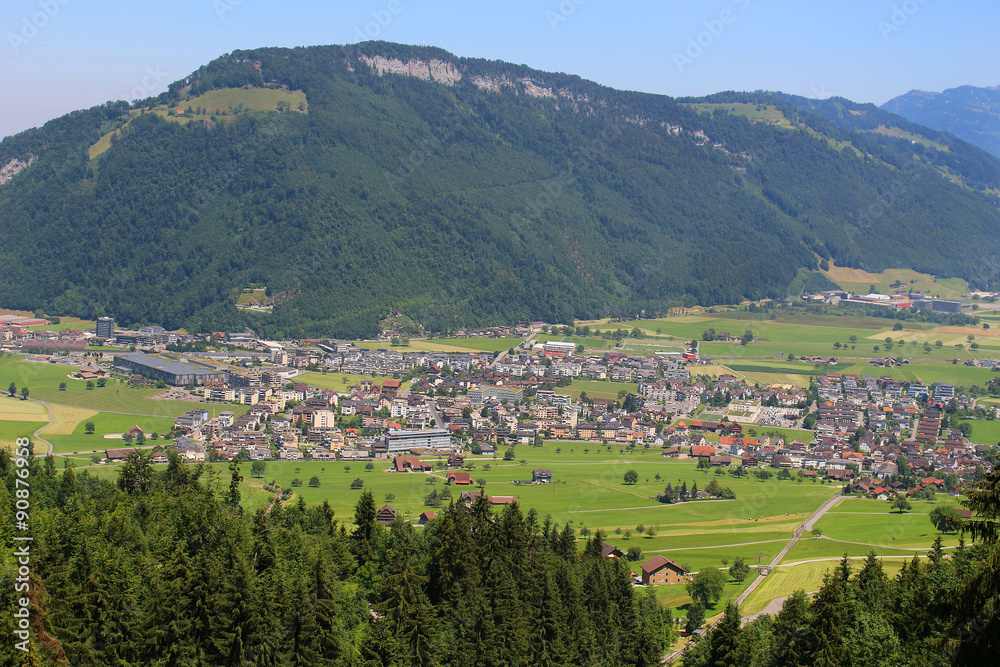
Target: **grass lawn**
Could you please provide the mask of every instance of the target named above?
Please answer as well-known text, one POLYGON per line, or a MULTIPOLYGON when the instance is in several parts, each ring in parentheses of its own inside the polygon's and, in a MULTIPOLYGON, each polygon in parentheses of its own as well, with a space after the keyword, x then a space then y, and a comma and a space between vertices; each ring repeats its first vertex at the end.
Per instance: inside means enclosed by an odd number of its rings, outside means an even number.
MULTIPOLYGON (((96 412, 76 423, 70 433, 51 434, 48 428, 40 434, 53 443, 56 453, 79 451, 104 450, 108 448, 121 448, 126 446, 122 440, 103 438, 105 434, 125 433, 136 424, 150 437, 154 432, 161 434, 168 433, 174 422, 174 417, 161 417, 139 416, 102 412, 96 412), (85 425, 88 420, 95 424, 95 434, 85 434, 85 425)), ((155 444, 147 439, 147 444, 155 444)))
MULTIPOLYGON (((184 401, 151 400, 147 397, 164 392, 159 388, 143 389, 132 388, 111 379, 106 387, 87 390, 85 381, 67 378, 69 374, 77 370, 78 366, 24 361, 22 357, 4 357, 0 362, 0 383, 5 389, 12 380, 19 387, 29 386, 31 399, 100 411, 110 411, 152 416, 175 417, 194 407, 203 404, 184 401), (67 391, 59 391, 60 382, 67 382, 67 391)), ((233 406, 239 415, 246 412, 247 406, 233 406)))
POLYGON ((1000 422, 987 420, 959 420, 962 422, 969 423, 972 428, 970 439, 974 442, 984 444, 1000 444, 1000 422))
POLYGON ((968 284, 960 278, 938 279, 931 275, 905 269, 890 269, 880 273, 870 273, 862 270, 832 265, 829 271, 823 272, 834 282, 846 290, 864 294, 868 293, 870 286, 874 285, 877 293, 890 293, 890 284, 899 281, 905 283, 905 288, 947 299, 955 298, 968 293, 968 284))
POLYGON ((459 338, 437 339, 433 341, 449 346, 462 349, 466 351, 475 351, 495 353, 515 348, 522 342, 522 338, 512 337, 489 338, 487 337, 477 337, 475 338, 459 338))
POLYGON ((12 448, 17 438, 24 437, 29 437, 39 428, 45 425, 48 422, 47 418, 43 421, 14 421, 0 420, 0 447, 7 448, 12 448))
POLYGON ((558 393, 569 393, 576 402, 583 391, 590 397, 619 400, 618 396, 621 391, 634 393, 638 391, 638 383, 615 382, 608 380, 582 380, 574 379, 568 387, 557 387, 558 393))
MULTIPOLYGON (((683 618, 687 615, 687 609, 692 600, 686 589, 686 584, 674 584, 652 587, 655 597, 664 606, 671 608, 674 619, 683 618)), ((725 584, 721 598, 715 603, 706 606, 705 614, 706 620, 724 612, 726 606, 730 601, 734 601, 749 586, 753 579, 753 572, 741 584, 729 579, 725 584)), ((638 563, 634 569, 638 572, 638 563)))
MULTIPOLYGON (((329 372, 325 373, 311 371, 299 374, 291 380, 296 383, 302 383, 320 388, 332 389, 337 392, 348 392, 351 386, 358 384, 363 381, 370 381, 379 386, 388 378, 380 376, 354 375, 329 372)), ((404 382, 400 388, 407 388, 411 382, 404 382)))
POLYGON ((1000 330, 984 330, 980 327, 945 327, 933 323, 905 322, 901 331, 892 331, 895 321, 883 319, 831 313, 819 314, 807 313, 802 309, 776 310, 777 319, 771 321, 768 314, 727 311, 615 324, 596 324, 592 329, 603 330, 636 326, 652 335, 672 336, 678 339, 700 339, 704 331, 711 328, 738 336, 747 328, 762 339, 745 346, 738 343, 706 342, 701 344, 701 353, 713 357, 762 357, 815 355, 856 357, 860 359, 886 355, 884 339, 905 340, 907 345, 894 345, 892 353, 916 359, 965 360, 975 356, 998 356, 1000 352, 1000 330), (982 348, 974 352, 966 349, 968 334, 974 335, 982 348), (938 339, 943 342, 942 348, 933 347, 929 353, 925 353, 922 346, 926 340, 933 345, 938 339), (955 348, 955 343, 964 344, 961 350, 955 348), (841 349, 834 349, 834 343, 841 343, 841 349))
MULTIPOLYGON (((787 566, 779 565, 757 588, 748 598, 740 611, 745 615, 759 613, 774 599, 786 596, 799 589, 808 592, 817 591, 822 585, 824 575, 838 564, 834 561, 824 561, 787 566)), ((891 559, 883 561, 883 567, 888 577, 894 577, 902 566, 903 559, 891 559)), ((860 567, 855 561, 852 565, 855 571, 860 567)))
POLYGON ((81 319, 73 317, 60 317, 60 324, 50 324, 34 325, 27 328, 31 330, 46 330, 51 331, 74 330, 94 330, 96 326, 96 322, 81 319))
POLYGON ((0 421, 30 421, 41 420, 48 421, 49 416, 45 406, 33 401, 25 401, 18 398, 9 397, 6 393, 0 394, 0 421))

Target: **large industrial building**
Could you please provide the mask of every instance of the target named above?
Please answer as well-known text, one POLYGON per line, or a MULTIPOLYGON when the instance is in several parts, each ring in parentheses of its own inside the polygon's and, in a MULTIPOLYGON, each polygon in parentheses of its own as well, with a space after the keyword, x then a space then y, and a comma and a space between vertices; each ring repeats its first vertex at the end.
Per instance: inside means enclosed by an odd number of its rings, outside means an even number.
POLYGON ((391 429, 383 437, 383 441, 390 454, 417 449, 443 449, 452 447, 450 435, 448 429, 404 430, 391 429))
POLYGON ((206 367, 201 367, 179 361, 174 361, 140 353, 116 355, 114 359, 114 366, 130 372, 135 373, 154 380, 161 380, 168 384, 175 386, 185 386, 190 385, 201 386, 209 382, 226 382, 226 372, 206 367))

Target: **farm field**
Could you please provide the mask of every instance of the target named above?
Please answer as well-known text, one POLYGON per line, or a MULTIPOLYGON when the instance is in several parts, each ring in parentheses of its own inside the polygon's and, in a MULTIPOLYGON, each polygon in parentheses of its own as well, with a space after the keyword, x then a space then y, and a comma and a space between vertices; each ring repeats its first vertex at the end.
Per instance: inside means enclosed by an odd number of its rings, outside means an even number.
POLYGON ((39 420, 48 421, 48 412, 43 405, 32 401, 25 401, 18 398, 9 397, 5 392, 0 397, 0 421, 35 421, 39 420))
POLYGON ((624 391, 634 393, 638 390, 638 384, 634 382, 616 382, 608 380, 581 380, 573 379, 568 387, 556 387, 557 393, 567 393, 573 396, 574 401, 578 400, 580 395, 584 392, 591 398, 618 399, 619 392, 624 391))
POLYGON ((972 429, 970 439, 977 443, 988 444, 1000 444, 1000 422, 987 420, 959 420, 962 422, 966 422, 970 424, 972 429))
POLYGON ((63 331, 64 330, 94 330, 96 323, 95 321, 84 320, 73 317, 60 317, 60 324, 45 324, 29 326, 28 329, 33 330, 63 331))
MULTIPOLYGON (((39 428, 45 425, 48 422, 47 417, 42 421, 16 421, 0 420, 0 447, 8 449, 12 448, 17 438, 24 437, 29 437, 39 428)), ((43 443, 40 447, 44 447, 43 443)))
MULTIPOLYGON (((694 462, 664 459, 657 448, 628 450, 591 443, 546 442, 542 447, 516 446, 513 462, 491 457, 467 457, 473 480, 484 481, 486 494, 516 496, 523 510, 536 509, 540 521, 550 520, 559 527, 570 521, 582 544, 582 531, 604 530, 607 541, 625 551, 638 546, 642 552, 640 561, 628 565, 637 573, 639 563, 659 553, 693 571, 730 564, 739 555, 750 565, 766 564, 786 545, 796 527, 828 498, 841 492, 837 486, 811 482, 741 479, 696 470, 694 462), (705 487, 713 478, 734 490, 737 500, 661 504, 651 498, 668 484, 705 487), (530 479, 532 468, 550 468, 555 481, 548 485, 515 485, 513 480, 530 479), (625 485, 622 478, 629 469, 639 473, 638 484, 625 485), (644 531, 652 525, 652 537, 644 531)), ((390 461, 378 460, 371 471, 366 470, 367 461, 268 462, 266 477, 310 504, 328 500, 340 522, 352 524, 354 506, 363 491, 349 488, 352 480, 359 477, 373 494, 377 505, 389 504, 413 524, 422 511, 433 508, 423 502, 428 493, 448 490, 454 500, 465 490, 478 491, 478 486, 446 486, 444 469, 425 473, 389 473, 390 461), (319 478, 319 486, 308 485, 313 476, 319 478), (291 486, 296 477, 302 486, 291 486)), ((901 558, 927 552, 936 534, 926 514, 937 505, 955 503, 953 498, 939 495, 937 503, 914 502, 914 511, 904 514, 889 513, 887 503, 853 498, 843 500, 817 525, 827 537, 802 539, 784 559, 785 564, 820 558, 864 557, 871 548, 886 559, 886 570, 893 574, 901 558)), ((824 572, 836 562, 831 560, 779 568, 750 601, 747 613, 799 588, 816 590, 824 572)), ((244 506, 255 510, 272 497, 262 488, 264 479, 251 477, 251 463, 242 464, 244 506)), ((683 586, 654 587, 655 597, 675 610, 675 616, 683 616, 689 600, 683 586)), ((75 463, 101 478, 115 479, 117 466, 91 466, 87 456, 74 458, 75 463)), ((735 598, 753 578, 742 583, 728 582, 722 601, 708 615, 721 611, 728 599, 735 598)), ((222 480, 229 479, 225 464, 215 464, 222 480)), ((957 536, 944 536, 945 545, 954 546, 957 536)))
POLYGON ((956 298, 969 292, 968 284, 960 278, 938 279, 931 275, 905 269, 889 269, 881 273, 870 273, 862 270, 832 265, 829 270, 823 272, 830 280, 836 283, 843 289, 857 293, 865 294, 869 292, 869 287, 874 285, 878 293, 890 293, 890 285, 897 281, 903 282, 906 289, 947 299, 956 298))
POLYGON ((893 331, 895 320, 847 315, 807 313, 799 309, 787 310, 774 311, 778 319, 770 320, 767 314, 730 311, 621 323, 595 324, 592 328, 600 331, 638 327, 654 337, 641 342, 671 344, 662 337, 700 340, 703 332, 710 328, 739 337, 748 328, 762 340, 744 346, 737 342, 702 342, 700 352, 711 357, 772 357, 793 354, 797 357, 814 355, 854 357, 860 359, 886 355, 884 339, 903 340, 905 345, 894 344, 892 354, 918 359, 966 360, 975 357, 1000 356, 1000 329, 984 329, 980 326, 945 326, 924 322, 903 322, 901 331, 893 331), (970 333, 981 348, 977 351, 968 350, 970 333), (923 345, 925 341, 932 345, 930 352, 924 352, 923 345), (943 343, 941 348, 934 346, 939 339, 943 343), (834 349, 834 343, 841 343, 841 349, 834 349))
MULTIPOLYGON (((664 606, 671 608, 674 619, 685 618, 691 599, 687 593, 685 584, 674 584, 672 585, 657 586, 651 588, 657 600, 664 606)), ((714 604, 706 606, 705 617, 709 619, 723 612, 728 602, 733 601, 748 587, 753 580, 754 573, 751 573, 742 583, 738 583, 731 579, 727 579, 721 598, 714 604)))
POLYGON ((101 411, 114 411, 142 415, 175 417, 200 404, 184 401, 150 400, 149 396, 163 393, 162 389, 141 389, 133 388, 110 379, 106 387, 87 390, 85 381, 68 378, 69 373, 74 372, 79 366, 24 361, 18 358, 6 357, 0 360, 0 383, 6 388, 12 380, 19 388, 29 386, 31 399, 101 411), (67 382, 67 391, 59 391, 60 382, 67 382))
MULTIPOLYGON (((964 387, 976 385, 983 387, 991 379, 996 377, 996 372, 983 368, 939 361, 928 361, 918 360, 903 366, 892 368, 877 367, 865 361, 846 360, 834 365, 816 365, 798 361, 790 362, 780 359, 762 359, 730 360, 716 357, 714 366, 752 382, 769 383, 790 383, 800 386, 807 386, 811 377, 831 372, 857 374, 885 375, 897 380, 918 381, 925 383, 945 382, 964 387)), ((701 374, 701 367, 691 367, 692 376, 701 374)), ((713 370, 712 375, 719 375, 713 370)))
POLYGON ((745 117, 754 122, 770 121, 774 124, 786 127, 791 127, 791 123, 777 107, 769 105, 759 105, 751 103, 684 103, 683 106, 689 107, 700 113, 711 113, 717 109, 722 109, 735 116, 745 117))
MULTIPOLYGON (((748 598, 740 611, 745 615, 760 613, 772 600, 789 595, 799 589, 809 592, 818 590, 822 585, 824 575, 838 565, 836 561, 823 561, 793 565, 779 565, 758 587, 748 598)), ((889 578, 894 577, 902 566, 904 559, 890 559, 882 561, 883 568, 889 578)), ((852 561, 852 571, 856 572, 860 567, 859 561, 852 561)), ((752 572, 751 577, 755 576, 752 572)))
MULTIPOLYGON (((320 388, 325 388, 340 392, 346 392, 352 386, 364 381, 370 381, 377 385, 381 386, 386 377, 335 373, 332 372, 326 373, 308 371, 295 376, 292 381, 298 383, 302 383, 320 388)), ((410 381, 401 383, 402 388, 409 387, 410 381)))
MULTIPOLYGON (((56 453, 79 451, 104 450, 110 448, 119 448, 127 446, 121 440, 103 438, 104 434, 124 433, 137 424, 149 437, 152 433, 165 434, 173 427, 174 417, 161 417, 139 416, 102 412, 91 412, 89 416, 79 420, 68 433, 52 433, 50 429, 43 430, 40 434, 52 443, 56 453), (95 434, 85 434, 85 425, 88 420, 95 424, 95 434)), ((66 422, 59 430, 68 431, 70 424, 66 422)), ((151 440, 147 440, 147 445, 156 444, 151 440)))

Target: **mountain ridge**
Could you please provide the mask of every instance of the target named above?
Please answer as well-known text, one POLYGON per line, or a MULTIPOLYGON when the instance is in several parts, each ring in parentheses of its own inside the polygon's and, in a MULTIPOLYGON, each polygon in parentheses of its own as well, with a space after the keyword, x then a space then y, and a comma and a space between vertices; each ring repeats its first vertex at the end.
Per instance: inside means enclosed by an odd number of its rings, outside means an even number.
POLYGON ((616 90, 577 77, 494 61, 456 57, 440 49, 375 42, 346 47, 263 48, 226 54, 169 86, 165 93, 133 104, 110 103, 64 116, 0 142, 0 163, 33 161, 0 188, 4 266, 12 267, 0 289, 0 305, 71 315, 114 315, 123 323, 147 322, 202 330, 248 326, 268 336, 372 335, 382 314, 397 308, 434 330, 528 319, 551 320, 664 313, 674 306, 784 297, 801 269, 816 270, 818 259, 834 257, 838 265, 869 269, 912 268, 985 286, 997 278, 999 161, 957 140, 944 147, 936 133, 907 124, 927 145, 845 128, 798 99, 765 93, 722 93, 695 100, 616 90), (209 92, 268 87, 304 93, 307 109, 186 109, 185 103, 209 92), (235 308, 235 295, 247 284, 266 285, 276 307, 268 315, 235 308), (109 146, 93 158, 89 150, 104 137, 109 146))
POLYGON ((913 90, 889 100, 881 108, 931 128, 949 132, 989 152, 995 156, 1000 156, 1000 86, 989 86, 981 87, 965 85, 938 92, 913 90))

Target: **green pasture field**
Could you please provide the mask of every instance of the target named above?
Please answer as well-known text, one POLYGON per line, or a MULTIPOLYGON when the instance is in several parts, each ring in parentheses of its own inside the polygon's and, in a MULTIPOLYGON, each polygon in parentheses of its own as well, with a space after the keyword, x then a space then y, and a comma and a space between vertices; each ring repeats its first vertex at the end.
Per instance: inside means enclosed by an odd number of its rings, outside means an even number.
MULTIPOLYGON (((11 449, 14 445, 17 438, 24 437, 31 437, 36 430, 48 424, 47 420, 38 422, 30 421, 12 421, 0 420, 0 448, 11 449)), ((39 445, 44 448, 44 443, 39 445)))
MULTIPOLYGON (((351 386, 358 384, 363 381, 370 381, 377 385, 381 386, 385 380, 390 378, 382 376, 375 376, 344 374, 331 372, 325 373, 309 371, 298 375, 292 378, 292 382, 315 386, 321 389, 331 389, 337 392, 348 392, 351 386)), ((410 382, 401 383, 401 389, 409 386, 410 382)))
POLYGON ((638 391, 638 383, 632 382, 616 382, 609 380, 583 380, 573 379, 568 387, 557 387, 556 390, 560 393, 567 393, 573 396, 574 401, 578 400, 582 392, 586 392, 589 398, 618 399, 619 392, 624 391, 634 393, 638 391))
POLYGON ((472 338, 456 338, 436 339, 432 342, 440 343, 469 351, 474 351, 495 353, 515 348, 522 342, 522 338, 512 337, 502 337, 498 338, 480 337, 472 338))
POLYGON ((870 285, 874 285, 878 293, 888 294, 892 283, 899 281, 904 282, 904 288, 946 299, 957 298, 969 292, 968 284, 960 278, 936 278, 931 275, 907 269, 890 269, 878 274, 843 267, 831 266, 830 270, 822 273, 845 290, 863 294, 868 293, 870 285))
MULTIPOLYGON (((209 91, 201 95, 182 100, 169 108, 184 111, 190 106, 193 113, 168 114, 168 107, 164 105, 133 110, 131 114, 133 118, 143 113, 152 113, 164 119, 184 125, 194 120, 205 120, 214 116, 225 118, 233 115, 239 106, 244 111, 266 112, 278 110, 278 102, 287 102, 289 111, 308 114, 308 104, 305 93, 300 90, 292 91, 274 88, 221 88, 209 91), (205 110, 203 116, 194 113, 199 105, 205 110), (303 110, 299 109, 299 104, 303 105, 303 110)), ((99 156, 110 148, 112 136, 120 136, 123 126, 104 135, 89 148, 89 160, 99 156)))
MULTIPOLYGON (((659 553, 693 570, 722 566, 741 555, 749 564, 768 563, 791 537, 795 528, 828 498, 839 492, 839 487, 811 482, 739 479, 696 471, 694 462, 664 459, 658 448, 636 448, 631 454, 624 448, 593 443, 546 442, 542 447, 516 446, 514 461, 470 456, 472 479, 485 481, 485 494, 515 496, 524 511, 534 508, 543 522, 547 518, 560 527, 571 521, 582 545, 581 529, 605 531, 605 540, 625 551, 636 545, 642 550, 641 561, 628 564, 637 573, 639 563, 659 553), (669 483, 705 486, 713 479, 733 489, 738 498, 730 501, 702 501, 665 505, 651 499, 669 483), (532 468, 550 468, 555 482, 549 485, 514 485, 513 480, 530 479, 532 468), (637 485, 625 485, 622 478, 629 469, 640 474, 637 485), (639 524, 656 528, 654 537, 635 532, 639 524)), ((379 460, 372 471, 365 471, 367 461, 267 462, 267 479, 294 491, 293 502, 300 497, 310 504, 329 501, 341 523, 352 524, 354 507, 362 491, 349 488, 357 476, 373 494, 378 505, 389 504, 405 519, 414 523, 422 511, 433 508, 424 504, 425 495, 448 488, 456 501, 463 490, 478 491, 478 486, 445 486, 445 471, 435 470, 431 474, 387 472, 391 461, 379 460), (320 479, 319 487, 308 486, 313 475, 320 479), (293 477, 302 480, 302 487, 291 487, 293 477)), ((242 464, 244 506, 249 510, 258 508, 272 497, 262 489, 263 479, 250 477, 251 463, 242 464)), ((655 587, 656 598, 682 614, 689 600, 683 586, 655 587)), ((74 463, 101 478, 115 479, 118 465, 90 466, 88 456, 74 457, 74 463)), ((742 585, 731 581, 715 611, 721 610, 728 599, 736 597, 753 578, 748 578, 742 585)), ((223 482, 229 480, 225 464, 214 464, 223 482)), ((845 545, 824 540, 841 554, 845 545)), ((790 594, 793 588, 775 595, 790 594)))
POLYGON ((972 428, 970 440, 977 443, 986 444, 1000 444, 1000 422, 987 420, 961 420, 961 422, 969 423, 972 428))
MULTIPOLYGON (((0 360, 0 389, 6 389, 12 380, 19 389, 25 385, 29 388, 30 398, 48 402, 92 409, 96 411, 116 412, 163 417, 176 417, 193 408, 206 405, 198 402, 184 401, 152 400, 147 397, 166 391, 162 389, 144 389, 132 388, 115 380, 109 380, 106 387, 87 390, 85 381, 70 379, 68 375, 77 370, 78 366, 23 361, 23 357, 5 357, 0 360), (59 384, 66 381, 67 391, 59 391, 59 384)), ((248 410, 247 406, 225 407, 243 415, 248 410)))
POLYGON ((83 331, 90 330, 94 330, 96 326, 96 322, 81 319, 73 317, 60 317, 60 324, 50 324, 34 325, 26 328, 33 330, 46 330, 50 331, 79 330, 83 331))
POLYGON ((887 127, 881 124, 878 128, 868 131, 873 133, 882 134, 893 137, 900 138, 929 147, 932 147, 943 152, 950 152, 950 148, 945 144, 934 141, 922 136, 909 132, 898 127, 887 127))
MULTIPOLYGON (((779 565, 757 588, 747 599, 740 611, 745 615, 760 613, 772 600, 786 596, 797 590, 809 592, 818 590, 822 585, 824 575, 838 565, 836 561, 823 561, 789 566, 779 565)), ((901 559, 889 559, 882 562, 883 569, 888 577, 893 578, 905 562, 901 559)), ((856 572, 860 567, 858 561, 851 561, 852 571, 856 572)), ((747 582, 755 575, 752 572, 747 582)))
MULTIPOLYGON (((891 368, 877 367, 865 361, 846 360, 834 365, 817 365, 799 361, 790 362, 778 359, 758 359, 733 361, 725 359, 717 359, 717 365, 730 370, 734 375, 764 384, 789 382, 803 387, 808 386, 810 377, 831 372, 863 375, 888 376, 896 380, 907 381, 919 381, 927 384, 945 382, 960 386, 969 387, 974 385, 985 386, 990 379, 997 377, 996 372, 987 369, 942 361, 913 361, 907 365, 891 368)), ((690 368, 693 376, 701 373, 698 366, 690 368)))
MULTIPOLYGON (((656 599, 664 606, 671 608, 674 619, 686 617, 688 605, 692 602, 686 591, 686 584, 673 584, 668 585, 652 587, 656 599)), ((731 579, 727 579, 720 600, 713 604, 707 605, 705 615, 707 620, 723 612, 730 601, 735 601, 750 584, 753 580, 754 574, 753 572, 740 584, 731 579)), ((634 571, 638 572, 639 563, 635 563, 634 571)))
POLYGON ((711 113, 717 109, 722 109, 736 116, 745 117, 752 121, 756 122, 769 120, 776 125, 791 128, 791 123, 777 107, 765 104, 763 109, 758 109, 759 105, 751 103, 735 103, 684 103, 683 105, 691 108, 700 113, 711 113))
POLYGON ((737 337, 750 328, 756 336, 766 339, 744 346, 737 342, 702 342, 700 348, 703 354, 713 357, 763 357, 786 356, 790 353, 797 357, 813 355, 864 358, 886 355, 884 339, 905 340, 907 345, 894 345, 891 354, 923 359, 969 359, 975 356, 996 356, 1000 351, 1000 339, 978 327, 942 327, 933 323, 905 322, 901 331, 893 331, 894 320, 846 315, 806 313, 800 309, 774 311, 778 319, 770 320, 768 314, 732 311, 623 323, 593 325, 594 330, 610 330, 636 326, 650 334, 700 340, 704 331, 712 327, 718 332, 726 331, 737 337), (976 337, 980 350, 968 351, 966 336, 970 333, 976 337), (925 340, 932 344, 931 352, 925 354, 922 345, 925 340), (942 340, 943 348, 932 347, 937 340, 942 340), (848 348, 833 349, 836 342, 848 348), (855 335, 856 341, 850 344, 849 337, 855 335), (955 348, 956 343, 964 344, 961 350, 955 348))
POLYGON ((238 305, 246 305, 252 302, 261 303, 259 302, 267 300, 266 292, 266 288, 257 288, 249 292, 241 291, 237 298, 236 303, 238 305))
POLYGON ((112 449, 126 447, 124 441, 117 439, 108 439, 103 437, 104 434, 125 433, 137 424, 147 435, 146 446, 158 443, 148 438, 155 432, 162 435, 170 431, 174 422, 174 417, 154 417, 100 412, 76 424, 72 434, 50 435, 43 431, 41 435, 53 444, 56 453, 112 449), (89 421, 95 423, 95 434, 85 434, 85 424, 89 421))

